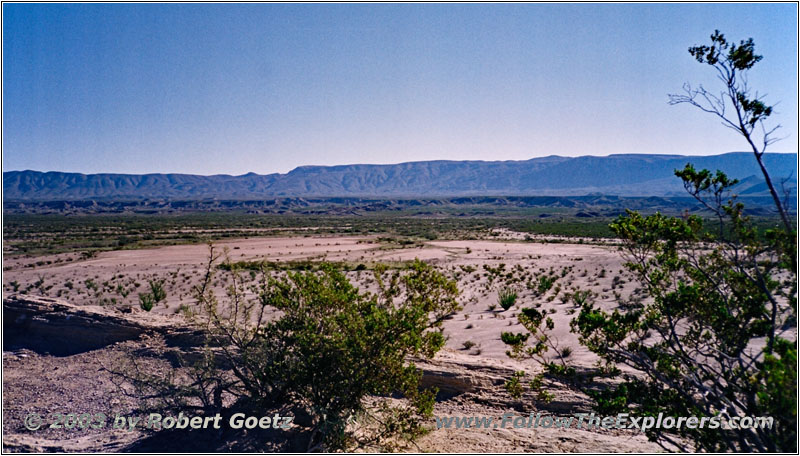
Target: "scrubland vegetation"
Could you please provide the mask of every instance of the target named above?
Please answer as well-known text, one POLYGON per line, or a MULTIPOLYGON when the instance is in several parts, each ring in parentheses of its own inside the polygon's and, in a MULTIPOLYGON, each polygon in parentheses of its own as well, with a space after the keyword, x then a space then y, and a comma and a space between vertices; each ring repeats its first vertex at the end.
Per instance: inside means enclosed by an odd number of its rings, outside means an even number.
POLYGON ((475 214, 444 218, 420 216, 409 213, 391 213, 358 217, 343 216, 257 215, 229 212, 224 214, 204 213, 173 215, 125 215, 113 216, 79 215, 67 217, 61 215, 7 214, 4 221, 4 235, 7 253, 35 255, 72 252, 81 255, 104 250, 142 248, 183 243, 203 243, 209 240, 233 239, 248 236, 308 236, 333 234, 350 235, 373 235, 384 236, 386 241, 400 243, 439 239, 466 239, 489 236, 503 229, 532 234, 563 236, 607 237, 612 235, 608 228, 611 217, 583 220, 567 215, 541 221, 527 217, 524 213, 500 217, 475 214))
MULTIPOLYGON (((772 416, 776 424, 772 429, 650 429, 646 436, 671 450, 797 452, 796 226, 788 220, 788 209, 776 200, 777 216, 751 216, 730 189, 736 183, 723 174, 687 167, 676 172, 693 200, 692 212, 603 212, 587 218, 575 210, 533 209, 439 208, 435 214, 416 208, 359 215, 205 213, 201 214, 101 216, 7 215, 5 221, 6 253, 25 259, 8 268, 30 280, 4 282, 5 292, 51 295, 107 307, 127 305, 125 312, 180 313, 205 335, 200 354, 166 362, 156 371, 132 364, 115 366, 114 373, 134 386, 129 393, 142 400, 142 408, 199 409, 206 413, 234 410, 276 410, 294 415, 305 428, 306 450, 395 450, 425 434, 438 396, 435 388, 423 388, 417 363, 433 359, 448 343, 467 357, 486 357, 494 342, 522 367, 504 380, 507 395, 520 403, 543 407, 564 389, 585 395, 600 416, 626 412, 634 416, 772 416), (161 272, 70 278, 58 282, 40 271, 67 264, 86 265, 103 251, 277 236, 291 240, 302 236, 331 242, 286 245, 276 257, 241 253, 237 244, 223 255, 212 246, 203 269, 172 265, 161 272), (548 264, 526 249, 509 253, 511 247, 536 243, 579 245, 569 255, 551 251, 548 264), (334 236, 350 237, 356 247, 369 243, 362 252, 354 249, 333 260, 326 255, 343 250, 334 236), (604 261, 617 247, 625 264, 604 261), (402 254, 421 255, 437 249, 428 263, 402 254), (495 242, 491 251, 480 244, 476 241, 495 242)), ((694 47, 691 54, 729 77, 730 100, 740 112, 738 129, 748 140, 772 109, 734 83, 731 74, 747 70, 759 60, 750 41, 733 44, 717 33, 711 37, 715 47, 694 47)), ((677 102, 696 104, 701 92, 691 92, 677 102)))

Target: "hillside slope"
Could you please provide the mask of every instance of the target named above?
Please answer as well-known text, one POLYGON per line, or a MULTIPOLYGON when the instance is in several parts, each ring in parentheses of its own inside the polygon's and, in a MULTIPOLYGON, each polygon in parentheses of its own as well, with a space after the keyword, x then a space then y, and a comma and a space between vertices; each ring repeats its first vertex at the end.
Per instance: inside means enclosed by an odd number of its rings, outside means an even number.
MULTIPOLYGON (((4 201, 39 201, 105 199, 150 199, 159 198, 188 200, 213 198, 246 199, 281 196, 312 197, 351 196, 393 197, 499 195, 545 195, 570 196, 594 193, 624 196, 664 196, 685 195, 681 183, 674 175, 674 170, 691 163, 698 168, 719 169, 742 181, 737 191, 750 196, 765 196, 767 191, 759 169, 751 154, 735 152, 721 155, 696 157, 673 155, 630 154, 626 155, 567 157, 551 156, 521 161, 431 161, 381 165, 302 166, 284 174, 259 175, 252 173, 239 176, 219 175, 205 176, 181 174, 91 174, 27 171, 3 172, 4 201)), ((797 187, 797 154, 765 154, 765 162, 776 183, 786 179, 788 188, 797 187)))

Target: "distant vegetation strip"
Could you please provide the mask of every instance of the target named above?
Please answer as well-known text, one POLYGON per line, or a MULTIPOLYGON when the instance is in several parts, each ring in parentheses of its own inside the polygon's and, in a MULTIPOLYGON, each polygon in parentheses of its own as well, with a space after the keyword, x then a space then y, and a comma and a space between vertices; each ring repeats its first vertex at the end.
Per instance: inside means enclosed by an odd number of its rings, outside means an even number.
MULTIPOLYGON (((76 252, 85 257, 106 250, 148 248, 166 245, 201 243, 209 241, 250 237, 300 236, 376 236, 378 242, 401 248, 418 246, 427 241, 439 239, 492 239, 500 236, 502 229, 530 235, 529 242, 536 236, 572 237, 602 239, 614 238, 609 226, 621 212, 614 210, 594 211, 590 217, 580 216, 587 211, 570 208, 528 208, 499 215, 486 215, 481 211, 463 211, 463 215, 437 217, 409 214, 403 211, 356 216, 247 214, 239 212, 162 215, 65 215, 8 214, 3 217, 4 255, 37 255, 76 252)), ((775 216, 755 216, 754 221, 760 227, 773 227, 778 220, 775 216)), ((657 207, 650 207, 650 213, 661 209, 676 215, 681 212, 657 207)))
POLYGON ((343 271, 374 271, 378 265, 384 266, 389 269, 407 269, 413 262, 396 261, 366 262, 328 261, 299 260, 279 261, 258 260, 252 261, 223 262, 218 265, 218 269, 228 271, 319 271, 322 262, 333 266, 338 270, 343 271))
MULTIPOLYGON (((622 213, 626 209, 649 211, 657 209, 663 211, 702 210, 702 206, 690 197, 684 196, 660 197, 626 197, 598 194, 579 196, 498 196, 399 198, 302 198, 296 197, 245 199, 204 199, 188 200, 166 199, 124 200, 82 200, 16 201, 4 195, 3 210, 5 214, 124 215, 166 215, 208 212, 240 212, 257 215, 333 215, 344 216, 389 214, 401 212, 406 215, 441 216, 532 215, 546 217, 565 210, 582 211, 581 218, 622 213)), ((740 195, 740 200, 746 203, 750 212, 763 215, 771 209, 773 202, 769 196, 740 195)), ((796 201, 789 200, 789 205, 796 208, 796 201)))

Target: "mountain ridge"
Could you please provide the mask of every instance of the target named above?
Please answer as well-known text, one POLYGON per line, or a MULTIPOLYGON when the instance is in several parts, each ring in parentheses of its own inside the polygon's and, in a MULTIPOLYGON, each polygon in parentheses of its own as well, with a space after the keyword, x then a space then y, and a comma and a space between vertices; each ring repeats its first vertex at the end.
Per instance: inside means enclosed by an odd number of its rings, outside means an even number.
MULTIPOLYGON (((253 199, 273 197, 336 197, 340 196, 395 197, 505 195, 577 196, 595 193, 622 196, 669 196, 686 195, 682 184, 673 171, 691 162, 697 168, 719 169, 742 181, 736 191, 755 196, 765 196, 766 188, 760 170, 751 153, 731 152, 725 154, 705 156, 638 154, 617 154, 606 156, 567 157, 552 155, 525 160, 481 161, 432 160, 389 164, 354 164, 329 166, 309 165, 297 167, 285 174, 276 173, 261 175, 252 172, 240 175, 218 174, 205 176, 179 173, 160 173, 138 174, 106 173, 93 174, 31 171, 7 171, 3 173, 3 201, 106 200, 129 199, 253 199)), ((790 190, 797 187, 797 154, 768 153, 763 158, 776 184, 787 178, 790 190)))

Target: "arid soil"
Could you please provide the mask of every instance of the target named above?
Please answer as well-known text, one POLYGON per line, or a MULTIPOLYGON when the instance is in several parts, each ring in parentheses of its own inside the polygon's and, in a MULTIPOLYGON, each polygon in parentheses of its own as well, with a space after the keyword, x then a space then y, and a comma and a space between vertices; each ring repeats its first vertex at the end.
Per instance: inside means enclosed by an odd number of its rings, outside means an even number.
MULTIPOLYGON (((140 431, 41 429, 35 432, 25 430, 23 420, 27 413, 134 413, 136 404, 119 393, 109 369, 121 358, 142 349, 143 339, 151 331, 174 334, 196 309, 192 289, 200 282, 208 256, 207 245, 183 245, 144 250, 122 250, 101 253, 93 258, 63 260, 64 256, 5 259, 3 282, 5 325, 3 361, 3 449, 9 451, 259 451, 300 450, 290 433, 272 437, 205 433, 172 434, 140 431), (46 296, 38 323, 21 332, 25 318, 9 323, 9 303, 15 299, 24 301, 27 296, 46 296), (139 309, 138 294, 148 290, 148 280, 163 280, 168 298, 148 313, 139 309), (33 335, 42 328, 50 328, 45 341, 33 335), (94 333, 74 329, 80 325, 98 328, 94 333), (69 350, 69 345, 79 339, 86 341, 69 350), (113 336, 93 340, 97 332, 113 336)), ((556 398, 547 404, 527 396, 515 401, 502 386, 515 370, 537 373, 536 363, 509 359, 499 335, 504 331, 521 332, 516 316, 520 308, 534 305, 549 312, 555 323, 554 334, 560 351, 569 346, 567 360, 576 367, 590 367, 596 360, 569 331, 569 322, 578 309, 568 294, 578 289, 591 290, 600 306, 611 307, 626 299, 637 299, 636 283, 623 267, 624 260, 615 246, 573 242, 534 242, 506 232, 495 240, 442 240, 406 245, 382 241, 375 237, 319 237, 255 238, 221 242, 215 246, 233 261, 268 261, 325 260, 369 267, 380 262, 396 265, 418 258, 432 264, 458 281, 463 309, 445 322, 446 348, 432 361, 420 363, 427 383, 441 387, 436 416, 487 415, 499 419, 504 413, 565 415, 590 411, 588 398, 555 383, 548 385, 556 398), (519 294, 514 306, 504 311, 498 304, 498 291, 508 288, 519 294)), ((434 430, 409 451, 458 452, 646 452, 662 450, 638 431, 557 429, 464 429, 434 430)), ((369 270, 348 272, 350 279, 368 288, 369 270)), ((221 273, 214 285, 219 296, 224 296, 225 281, 221 273)), ((245 280, 257 280, 245 272, 245 280)))

